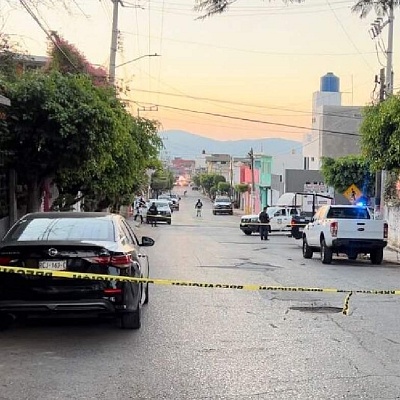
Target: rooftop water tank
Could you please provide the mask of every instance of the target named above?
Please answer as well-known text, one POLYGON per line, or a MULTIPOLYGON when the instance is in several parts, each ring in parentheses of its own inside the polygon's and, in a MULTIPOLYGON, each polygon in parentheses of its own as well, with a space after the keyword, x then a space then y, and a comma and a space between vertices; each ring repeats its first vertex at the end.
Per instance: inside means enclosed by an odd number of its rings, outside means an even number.
POLYGON ((328 72, 327 74, 322 77, 321 76, 320 86, 320 90, 323 92, 339 92, 340 80, 340 79, 331 72, 328 72))

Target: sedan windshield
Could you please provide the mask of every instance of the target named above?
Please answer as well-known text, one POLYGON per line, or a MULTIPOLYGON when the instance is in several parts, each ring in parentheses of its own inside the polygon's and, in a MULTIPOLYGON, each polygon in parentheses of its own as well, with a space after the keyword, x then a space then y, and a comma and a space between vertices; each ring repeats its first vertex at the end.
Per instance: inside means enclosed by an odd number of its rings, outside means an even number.
POLYGON ((114 241, 114 232, 112 220, 97 218, 38 218, 36 219, 23 219, 2 241, 50 241, 65 240, 70 241, 79 240, 114 241))

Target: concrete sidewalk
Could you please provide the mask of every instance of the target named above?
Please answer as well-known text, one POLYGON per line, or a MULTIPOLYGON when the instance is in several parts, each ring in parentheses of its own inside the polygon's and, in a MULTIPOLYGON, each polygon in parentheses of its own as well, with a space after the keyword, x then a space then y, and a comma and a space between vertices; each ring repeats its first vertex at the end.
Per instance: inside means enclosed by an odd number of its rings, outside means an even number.
POLYGON ((389 263, 400 264, 400 253, 399 249, 396 249, 390 246, 387 246, 384 250, 384 261, 389 262, 389 263))

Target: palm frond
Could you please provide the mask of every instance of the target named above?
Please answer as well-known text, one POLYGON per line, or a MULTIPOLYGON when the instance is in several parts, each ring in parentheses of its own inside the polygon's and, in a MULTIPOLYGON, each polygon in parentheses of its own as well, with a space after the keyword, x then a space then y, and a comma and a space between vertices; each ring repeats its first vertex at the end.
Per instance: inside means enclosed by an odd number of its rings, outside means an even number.
POLYGON ((353 13, 359 14, 360 18, 364 18, 374 9, 378 16, 382 16, 387 14, 391 6, 395 7, 400 5, 400 0, 358 0, 355 5, 351 9, 353 13))
POLYGON ((196 19, 204 19, 213 15, 222 13, 227 10, 230 5, 237 0, 196 0, 194 10, 201 12, 205 11, 205 13, 196 19))
MULTIPOLYGON (((195 4, 194 9, 196 11, 201 12, 205 11, 205 13, 196 19, 204 19, 211 16, 216 14, 220 14, 224 12, 228 9, 230 5, 238 0, 195 0, 195 4)), ((283 0, 284 3, 301 3, 306 0, 283 0)))

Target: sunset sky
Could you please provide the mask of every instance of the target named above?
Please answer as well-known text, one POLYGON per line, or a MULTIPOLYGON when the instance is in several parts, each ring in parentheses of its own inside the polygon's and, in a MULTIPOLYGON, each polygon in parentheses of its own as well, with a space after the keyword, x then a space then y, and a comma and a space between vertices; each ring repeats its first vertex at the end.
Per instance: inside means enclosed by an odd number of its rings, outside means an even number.
MULTIPOLYGON (((302 4, 285 5, 282 1, 238 0, 227 13, 202 20, 195 20, 201 14, 193 11, 194 0, 154 0, 142 1, 126 0, 120 10, 119 24, 121 48, 117 56, 117 65, 141 56, 158 53, 161 57, 145 57, 117 69, 118 82, 126 89, 119 97, 132 100, 132 112, 137 113, 137 109, 158 105, 158 111, 140 111, 140 115, 160 121, 163 129, 183 130, 219 140, 231 140, 274 137, 301 140, 306 130, 295 127, 310 127, 312 93, 319 89, 320 77, 330 71, 340 77, 343 105, 364 105, 370 102, 375 85, 374 79, 385 59, 381 49, 387 42, 387 27, 383 30, 381 43, 371 39, 368 31, 376 16, 372 12, 364 21, 350 11, 354 1, 334 0, 309 0, 302 4), (294 127, 277 126, 268 123, 288 124, 294 127), (217 117, 209 114, 220 114, 226 117, 217 117)), ((71 0, 69 12, 61 7, 48 9, 42 5, 34 11, 47 30, 54 30, 76 46, 93 63, 108 67, 110 50, 112 11, 112 0, 71 0)), ((46 35, 28 13, 19 6, 17 0, 8 0, 8 5, 1 3, 2 31, 12 35, 12 39, 33 55, 46 55, 47 44, 46 35)), ((400 87, 400 75, 395 75, 400 53, 399 42, 400 21, 395 20, 394 64, 394 88, 400 87)))

